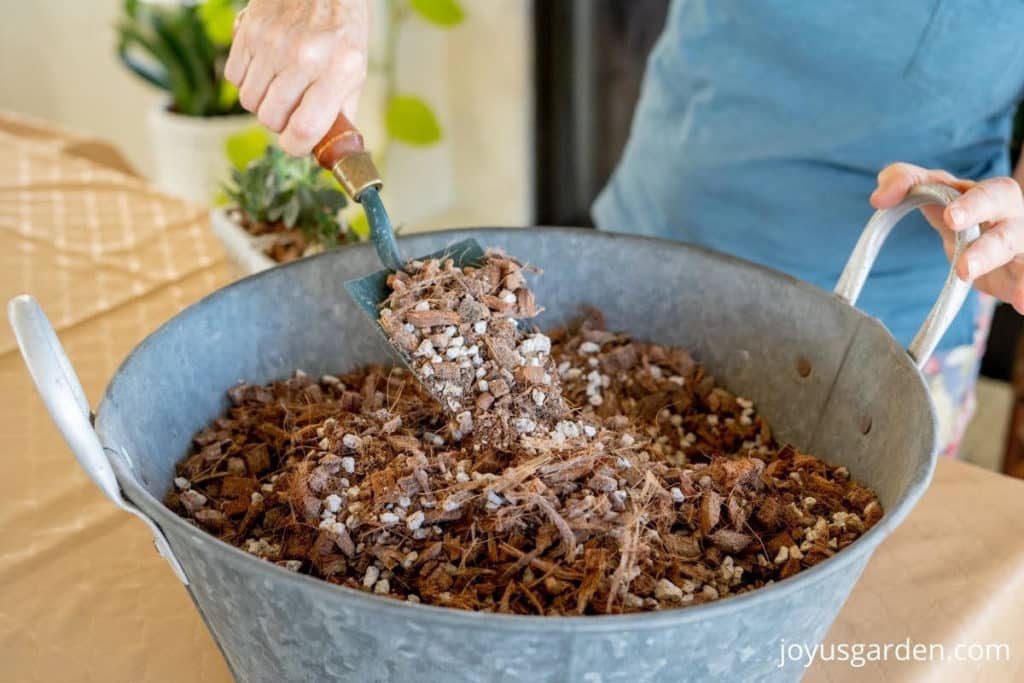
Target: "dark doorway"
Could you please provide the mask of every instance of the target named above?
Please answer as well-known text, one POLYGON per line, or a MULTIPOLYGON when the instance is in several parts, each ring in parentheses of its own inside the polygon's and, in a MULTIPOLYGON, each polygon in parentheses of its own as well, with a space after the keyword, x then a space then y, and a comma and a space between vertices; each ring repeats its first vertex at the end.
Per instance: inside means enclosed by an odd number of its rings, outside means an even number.
POLYGON ((536 149, 537 222, 543 225, 591 226, 589 207, 607 180, 620 155, 628 135, 631 118, 638 97, 646 59, 665 22, 669 0, 544 0, 535 3, 536 149))

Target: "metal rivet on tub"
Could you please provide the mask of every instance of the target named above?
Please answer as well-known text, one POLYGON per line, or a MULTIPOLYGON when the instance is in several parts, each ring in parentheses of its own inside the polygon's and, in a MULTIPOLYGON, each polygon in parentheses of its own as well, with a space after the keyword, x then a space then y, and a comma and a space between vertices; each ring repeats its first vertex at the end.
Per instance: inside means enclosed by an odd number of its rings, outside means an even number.
POLYGON ((808 377, 812 370, 812 366, 810 361, 805 357, 800 357, 797 362, 797 371, 801 377, 808 377))

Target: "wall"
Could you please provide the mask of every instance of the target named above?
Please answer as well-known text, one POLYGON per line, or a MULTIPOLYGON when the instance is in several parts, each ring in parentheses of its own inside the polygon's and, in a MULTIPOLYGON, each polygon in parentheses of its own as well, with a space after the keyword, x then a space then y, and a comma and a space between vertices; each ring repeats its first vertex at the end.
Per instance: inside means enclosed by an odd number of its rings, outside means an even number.
MULTIPOLYGON (((424 96, 435 108, 447 135, 443 144, 428 150, 395 147, 387 171, 388 200, 397 221, 409 229, 456 224, 516 225, 530 222, 533 214, 532 187, 532 92, 529 0, 462 0, 467 18, 461 26, 446 32, 414 19, 405 27, 400 52, 399 88, 424 96)), ((46 119, 114 142, 143 174, 152 165, 144 115, 160 101, 160 95, 123 69, 114 54, 114 28, 122 0, 34 0, 9 4, 0 23, 0 107, 46 119)), ((372 142, 378 109, 373 106, 374 88, 370 87, 359 117, 372 142)))
POLYGON ((142 172, 150 165, 150 158, 145 129, 145 112, 161 99, 159 94, 141 84, 121 67, 115 55, 115 35, 113 27, 121 7, 121 0, 32 0, 32 2, 5 2, 3 19, 0 23, 0 107, 53 121, 115 142, 128 159, 142 172))

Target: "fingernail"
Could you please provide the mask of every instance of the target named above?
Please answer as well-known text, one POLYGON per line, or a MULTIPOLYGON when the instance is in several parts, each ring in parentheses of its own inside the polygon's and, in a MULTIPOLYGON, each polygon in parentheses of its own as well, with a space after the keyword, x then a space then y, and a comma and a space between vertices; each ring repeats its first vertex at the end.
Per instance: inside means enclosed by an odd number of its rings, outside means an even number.
POLYGON ((966 221, 966 212, 962 209, 956 206, 952 206, 949 211, 949 216, 954 227, 960 227, 966 221))
POLYGON ((965 256, 965 281, 973 279, 973 275, 976 271, 978 266, 976 258, 969 254, 965 256))

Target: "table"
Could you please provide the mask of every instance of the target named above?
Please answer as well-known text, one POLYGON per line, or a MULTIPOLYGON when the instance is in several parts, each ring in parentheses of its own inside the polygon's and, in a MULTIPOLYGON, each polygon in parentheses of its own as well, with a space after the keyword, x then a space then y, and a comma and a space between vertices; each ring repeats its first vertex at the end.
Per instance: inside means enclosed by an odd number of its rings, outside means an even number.
MULTIPOLYGON (((30 383, 7 324, 0 325, 0 376, 3 388, 0 433, 6 446, 4 475, 0 480, 0 679, 19 682, 230 681, 229 673, 184 589, 156 553, 144 525, 107 502, 75 463, 30 383)), ((0 299, 26 292, 34 294, 50 315, 94 406, 117 365, 144 336, 189 304, 229 280, 223 252, 208 229, 205 209, 160 195, 135 176, 111 148, 88 137, 8 114, 0 115, 0 299)), ((869 662, 857 669, 844 662, 817 662, 809 668, 806 681, 836 683, 870 678, 876 681, 1007 681, 1024 679, 1024 541, 1019 522, 1024 516, 1024 483, 962 463, 940 462, 934 483, 904 525, 880 548, 829 634, 827 643, 949 643, 1009 643, 1010 662, 869 662)))

